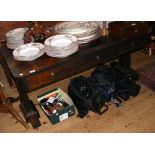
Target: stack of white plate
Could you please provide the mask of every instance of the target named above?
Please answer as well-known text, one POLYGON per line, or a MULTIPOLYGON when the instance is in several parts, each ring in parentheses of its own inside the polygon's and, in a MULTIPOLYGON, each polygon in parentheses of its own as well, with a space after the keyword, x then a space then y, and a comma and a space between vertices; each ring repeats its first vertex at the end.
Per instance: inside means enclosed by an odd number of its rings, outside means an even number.
POLYGON ((24 33, 29 29, 25 27, 26 28, 18 28, 10 31, 6 33, 7 47, 11 49, 14 49, 18 47, 19 46, 24 44, 24 33))
POLYGON ((63 58, 68 56, 74 53, 78 50, 78 44, 77 37, 73 35, 65 34, 61 35, 55 35, 45 40, 44 44, 45 46, 45 50, 47 55, 53 57, 63 58))
POLYGON ((87 43, 94 40, 98 39, 101 35, 101 30, 99 24, 96 22, 91 21, 89 22, 80 21, 78 22, 62 22, 55 25, 53 29, 55 34, 70 34, 75 35, 78 39, 79 44, 87 43))
POLYGON ((13 55, 14 59, 18 60, 19 61, 31 61, 36 59, 41 56, 45 53, 44 49, 44 45, 40 43, 28 43, 30 44, 25 44, 18 47, 13 51, 13 55))

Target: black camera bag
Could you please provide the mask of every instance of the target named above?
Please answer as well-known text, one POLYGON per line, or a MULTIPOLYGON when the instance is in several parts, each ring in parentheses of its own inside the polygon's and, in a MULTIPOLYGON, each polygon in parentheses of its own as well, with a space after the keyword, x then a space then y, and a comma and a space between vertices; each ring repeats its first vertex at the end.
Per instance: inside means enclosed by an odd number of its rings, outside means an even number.
POLYGON ((91 78, 86 78, 82 76, 80 76, 72 79, 69 84, 68 91, 69 96, 71 97, 78 111, 78 116, 81 118, 85 117, 88 114, 89 110, 90 110, 101 115, 102 114, 108 110, 108 106, 106 105, 105 104, 105 100, 103 95, 96 89, 95 88, 93 82, 91 78))
POLYGON ((117 62, 113 62, 112 64, 111 62, 112 69, 113 67, 115 78, 114 76, 116 83, 115 81, 116 86, 116 90, 118 94, 118 96, 124 100, 126 100, 130 97, 128 96, 137 96, 139 94, 140 90, 141 87, 135 82, 139 78, 138 73, 131 68, 129 68, 122 66, 118 63, 117 62))
POLYGON ((111 68, 108 66, 101 64, 103 65, 98 65, 92 73, 91 76, 94 80, 94 82, 97 88, 95 89, 98 89, 102 94, 103 96, 104 94, 105 102, 109 102, 110 101, 116 105, 116 107, 121 107, 123 103, 122 102, 121 98, 118 95, 118 94, 115 83, 116 83, 115 80, 115 71, 114 73, 113 68, 111 68))
POLYGON ((92 72, 91 77, 93 78, 94 82, 96 85, 97 89, 99 89, 104 96, 106 102, 112 101, 110 100, 114 98, 115 98, 115 82, 114 78, 113 71, 112 69, 105 65, 100 65, 98 66, 97 66, 95 70, 92 72))

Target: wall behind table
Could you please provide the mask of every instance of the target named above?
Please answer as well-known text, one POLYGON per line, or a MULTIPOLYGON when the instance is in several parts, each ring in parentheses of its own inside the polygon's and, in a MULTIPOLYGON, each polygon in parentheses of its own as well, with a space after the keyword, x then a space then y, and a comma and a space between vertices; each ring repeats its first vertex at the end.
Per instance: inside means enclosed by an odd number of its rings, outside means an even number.
MULTIPOLYGON (((24 21, 0 21, 0 40, 6 39, 5 38, 5 34, 9 31, 16 28, 25 27, 26 26, 27 27, 29 25, 28 22, 24 21)), ((49 28, 53 26, 60 21, 42 21, 42 22, 45 27, 49 27, 49 28)))

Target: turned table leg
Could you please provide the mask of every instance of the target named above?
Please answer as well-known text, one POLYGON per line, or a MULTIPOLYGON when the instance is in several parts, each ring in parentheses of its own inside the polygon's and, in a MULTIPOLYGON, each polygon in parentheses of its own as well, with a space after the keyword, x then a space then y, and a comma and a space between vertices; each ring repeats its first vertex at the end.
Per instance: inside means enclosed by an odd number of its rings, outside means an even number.
POLYGON ((41 124, 39 120, 40 116, 39 113, 31 100, 30 101, 27 94, 20 94, 20 102, 21 100, 20 108, 25 118, 27 123, 31 122, 30 123, 32 124, 33 128, 37 128, 41 126, 41 124))
POLYGON ((30 123, 32 124, 33 128, 37 128, 41 126, 41 124, 39 120, 40 116, 39 112, 38 111, 31 100, 29 99, 28 94, 28 90, 25 83, 24 84, 24 79, 15 79, 15 81, 19 94, 20 102, 21 100, 20 108, 24 116, 27 123, 31 122, 30 123))

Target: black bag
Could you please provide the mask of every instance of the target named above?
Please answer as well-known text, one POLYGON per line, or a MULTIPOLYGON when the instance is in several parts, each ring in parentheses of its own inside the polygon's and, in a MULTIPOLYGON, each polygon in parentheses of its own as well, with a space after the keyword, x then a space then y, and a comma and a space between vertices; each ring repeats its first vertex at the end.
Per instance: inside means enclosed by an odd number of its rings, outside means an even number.
POLYGON ((103 95, 96 89, 95 88, 91 78, 86 78, 82 76, 80 76, 71 80, 69 84, 68 91, 69 96, 71 97, 78 111, 78 116, 81 118, 85 117, 88 114, 89 110, 90 110, 101 115, 102 114, 108 110, 108 106, 106 105, 105 104, 105 100, 103 95))
POLYGON ((134 81, 138 80, 139 77, 138 73, 131 68, 129 68, 122 66, 118 63, 116 62, 112 62, 114 63, 111 63, 112 68, 114 72, 115 77, 114 77, 115 79, 116 89, 118 96, 124 100, 126 100, 131 96, 137 96, 139 94, 141 86, 139 85, 134 81))
POLYGON ((91 77, 92 77, 97 88, 95 89, 99 89, 102 93, 104 96, 106 102, 112 101, 110 100, 113 98, 115 98, 115 82, 112 69, 107 66, 103 65, 98 65, 100 66, 97 66, 95 70, 92 72, 91 77))
POLYGON ((134 81, 138 79, 138 75, 136 71, 135 71, 131 68, 129 68, 122 66, 118 63, 117 62, 113 62, 112 64, 111 62, 111 67, 104 65, 97 66, 95 70, 92 74, 92 76, 95 80, 95 83, 97 83, 99 88, 105 96, 106 101, 112 101, 114 98, 116 106, 118 107, 122 105, 122 100, 126 101, 125 100, 129 99, 130 96, 136 96, 139 94, 140 88, 140 86, 134 81))
POLYGON ((117 92, 115 82, 116 84, 115 79, 115 73, 113 69, 114 68, 111 68, 105 65, 100 65, 96 67, 96 69, 92 72, 91 76, 93 79, 96 86, 96 90, 97 88, 102 94, 104 96, 105 102, 109 102, 109 101, 113 102, 116 106, 117 107, 123 106, 122 105, 122 101, 118 95, 117 92))

